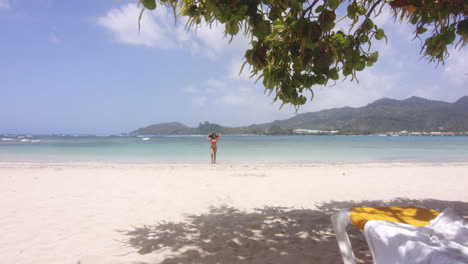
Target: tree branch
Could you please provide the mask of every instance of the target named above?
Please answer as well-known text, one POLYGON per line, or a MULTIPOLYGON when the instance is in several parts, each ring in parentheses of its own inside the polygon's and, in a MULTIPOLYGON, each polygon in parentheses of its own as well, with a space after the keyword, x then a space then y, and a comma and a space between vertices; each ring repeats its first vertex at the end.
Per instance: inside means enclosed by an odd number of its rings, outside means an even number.
POLYGON ((375 8, 376 6, 382 2, 382 0, 377 0, 371 7, 365 16, 365 18, 363 22, 361 23, 360 27, 356 30, 355 35, 355 36, 359 36, 361 33, 363 26, 364 22, 368 19, 372 12, 375 8))
POLYGON ((372 12, 379 3, 381 3, 382 0, 377 0, 379 1, 376 1, 372 7, 371 7, 366 15, 366 18, 370 18, 368 17, 370 16, 372 12))
POLYGON ((302 18, 304 18, 306 13, 312 9, 319 0, 314 0, 314 1, 307 9, 303 10, 301 17, 302 18))

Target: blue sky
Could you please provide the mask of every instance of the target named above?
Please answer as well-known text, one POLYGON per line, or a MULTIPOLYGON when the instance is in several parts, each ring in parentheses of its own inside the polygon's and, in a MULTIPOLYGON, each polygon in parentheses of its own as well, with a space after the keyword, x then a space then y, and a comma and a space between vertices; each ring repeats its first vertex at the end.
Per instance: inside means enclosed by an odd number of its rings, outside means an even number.
MULTIPOLYGON (((74 1, 40 0, 0 0, 0 133, 82 133, 103 134, 127 132, 152 123, 178 121, 193 126, 205 120, 222 124, 236 126, 288 118, 295 114, 295 109, 287 106, 282 108, 265 94, 261 85, 248 78, 248 71, 238 75, 248 40, 242 37, 236 37, 230 45, 223 35, 223 27, 201 28, 196 31, 186 32, 182 21, 174 25, 171 11, 161 8, 154 12, 145 12, 140 35, 137 30, 138 9, 134 1, 92 0, 74 1)), ((299 109, 298 113, 345 106, 359 107, 383 97, 403 99, 414 95, 432 99, 452 102, 464 95, 468 95, 468 53, 466 48, 460 51, 451 48, 451 56, 444 65, 429 64, 419 56, 420 40, 412 41, 412 28, 406 25, 396 24, 387 12, 376 20, 387 32, 389 43, 382 41, 376 45, 380 52, 379 62, 358 75, 359 83, 346 80, 333 86, 315 87, 315 99, 299 109)))

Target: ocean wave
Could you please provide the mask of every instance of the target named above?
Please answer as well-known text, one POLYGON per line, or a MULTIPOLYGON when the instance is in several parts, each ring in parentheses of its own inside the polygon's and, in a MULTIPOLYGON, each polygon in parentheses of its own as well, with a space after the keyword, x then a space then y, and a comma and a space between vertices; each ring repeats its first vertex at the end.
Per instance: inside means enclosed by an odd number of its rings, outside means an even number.
POLYGON ((27 139, 22 139, 21 142, 29 142, 31 140, 27 139))
POLYGON ((2 140, 7 141, 15 140, 12 138, 2 138, 2 140))
POLYGON ((40 140, 38 139, 34 140, 31 140, 31 142, 35 143, 36 142, 40 142, 40 140))
POLYGON ((142 140, 146 141, 151 139, 149 138, 145 137, 147 138, 142 138, 142 140))

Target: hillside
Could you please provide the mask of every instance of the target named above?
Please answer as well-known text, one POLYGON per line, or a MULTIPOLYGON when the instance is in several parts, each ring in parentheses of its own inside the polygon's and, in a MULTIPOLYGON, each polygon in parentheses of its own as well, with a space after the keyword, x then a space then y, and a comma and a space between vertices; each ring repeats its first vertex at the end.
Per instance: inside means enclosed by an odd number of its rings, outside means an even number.
POLYGON ((406 130, 411 131, 437 131, 441 129, 448 131, 468 131, 468 96, 464 96, 454 103, 430 100, 418 97, 413 97, 403 100, 399 100, 384 98, 359 108, 346 107, 299 114, 289 119, 242 127, 226 127, 207 122, 201 123, 198 128, 191 128, 179 123, 164 123, 152 125, 132 132, 134 134, 206 134, 214 131, 232 134, 264 134, 265 130, 273 127, 281 133, 287 133, 294 129, 334 130, 345 131, 352 133, 375 133, 406 130))
POLYGON ((142 128, 136 130, 130 133, 131 134, 144 135, 184 135, 191 134, 193 129, 185 125, 178 122, 169 122, 167 123, 161 123, 155 124, 142 128))

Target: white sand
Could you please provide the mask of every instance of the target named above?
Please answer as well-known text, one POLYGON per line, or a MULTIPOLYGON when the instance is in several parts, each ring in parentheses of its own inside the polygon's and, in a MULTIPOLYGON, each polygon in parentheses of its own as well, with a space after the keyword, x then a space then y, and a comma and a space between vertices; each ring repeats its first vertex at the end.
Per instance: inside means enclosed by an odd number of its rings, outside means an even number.
MULTIPOLYGON (((141 167, 122 166, 110 167, 0 167, 0 263, 72 264, 105 263, 294 263, 339 263, 340 258, 336 242, 330 227, 329 216, 339 208, 367 205, 410 204, 440 209, 451 206, 464 215, 468 215, 468 164, 356 164, 350 165, 290 166, 243 166, 141 167)), ((352 243, 359 259, 369 260, 367 248, 361 234, 352 229, 352 243)))

